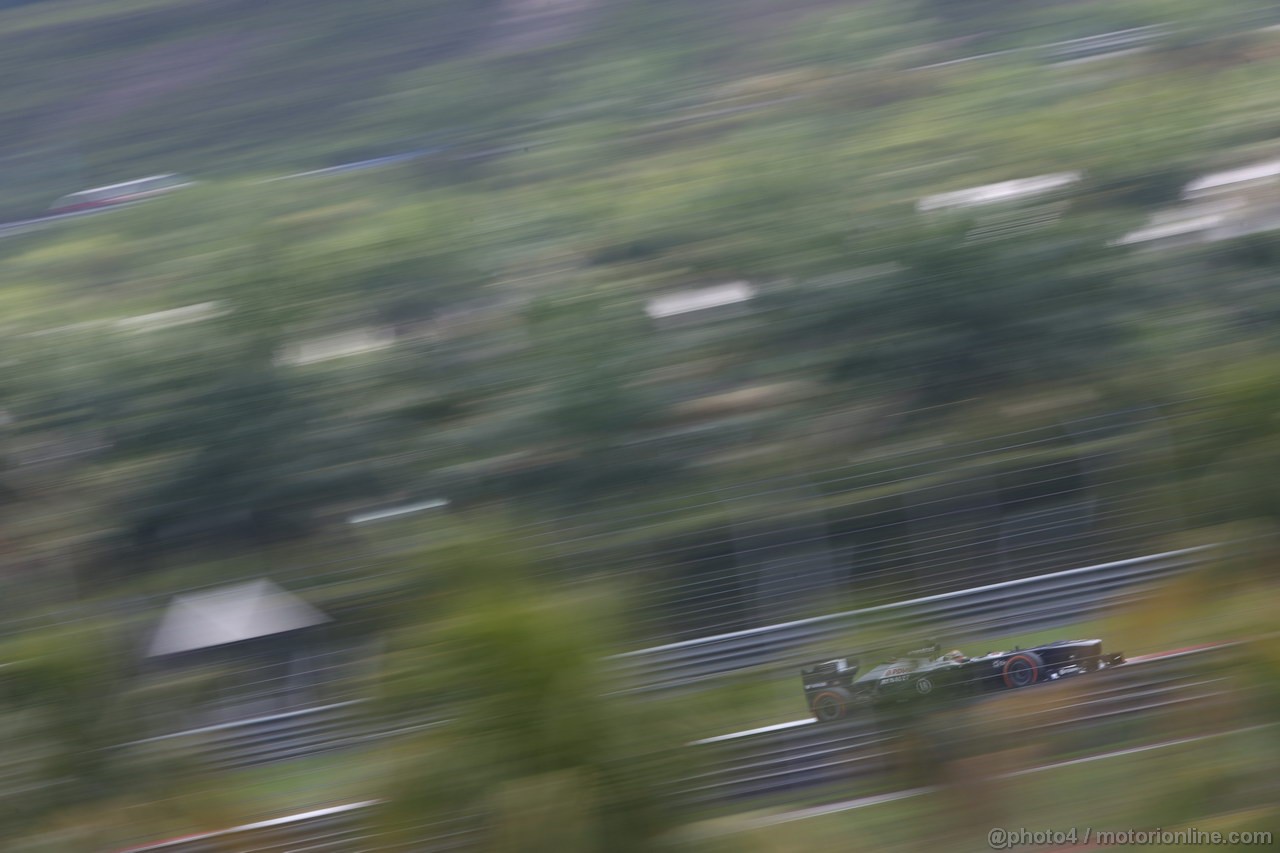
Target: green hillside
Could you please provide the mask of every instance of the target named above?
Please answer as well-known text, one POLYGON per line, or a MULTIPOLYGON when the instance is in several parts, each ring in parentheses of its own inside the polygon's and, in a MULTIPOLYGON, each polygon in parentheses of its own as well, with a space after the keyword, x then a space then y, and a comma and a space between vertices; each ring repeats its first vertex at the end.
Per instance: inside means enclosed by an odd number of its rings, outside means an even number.
MULTIPOLYGON (((1132 653, 1251 637, 1230 677, 1231 715, 1174 714, 1170 732, 1134 730, 1134 741, 1260 725, 1275 719, 1274 597, 1271 544, 1280 512, 1276 341, 1280 332, 1280 34, 1268 3, 1173 0, 554 0, 189 0, 1 1, 0 204, 7 222, 37 215, 68 191, 172 171, 198 183, 145 203, 0 229, 0 746, 0 848, 18 851, 88 850, 231 825, 337 799, 388 798, 374 828, 413 849, 424 822, 476 815, 495 850, 709 850, 677 831, 710 815, 670 785, 694 772, 688 739, 803 713, 797 679, 748 672, 718 688, 636 701, 599 662, 603 654, 1209 542, 1255 542, 1257 554, 1220 561, 1096 625, 1132 653), (237 658, 159 678, 139 652, 174 593, 267 576, 334 617, 329 638, 354 650, 323 695, 374 699, 362 724, 399 733, 327 760, 243 773, 216 772, 152 737, 202 718, 210 702, 276 702, 276 681, 245 676, 237 658), (379 168, 281 177, 404 152, 379 168)), ((1274 793, 1262 754, 1198 762, 1175 791, 1179 820, 1221 819, 1274 793)), ((973 716, 973 748, 1020 767, 1066 749, 1010 732, 999 713, 973 716)), ((974 829, 951 819, 888 838, 914 847, 974 829)), ((1171 815, 1095 787, 1116 821, 1171 815)), ((959 753, 912 786, 988 772, 959 753)), ((764 832, 750 850, 794 849, 764 832)))
MULTIPOLYGON (((1007 4, 995 2, 893 4, 758 0, 743 3, 603 0, 383 0, 373 5, 324 0, 259 3, 236 0, 46 0, 9 5, 0 12, 0 46, 6 61, 5 137, 0 146, 0 179, 7 188, 0 205, 16 214, 39 211, 48 200, 74 189, 172 170, 204 177, 301 170, 446 144, 482 149, 569 135, 584 143, 650 130, 667 141, 700 135, 679 125, 688 114, 737 108, 819 89, 827 94, 822 112, 846 117, 828 127, 835 135, 866 124, 873 114, 933 88, 925 79, 890 80, 890 69, 1187 17, 1189 6, 1165 2, 1007 4), (663 117, 675 125, 649 128, 663 117)), ((1238 2, 1220 14, 1235 22, 1255 8, 1238 2)))
MULTIPOLYGON (((751 3, 752 15, 722 3, 567 4, 548 17, 522 18, 516 5, 402 4, 377 15, 349 4, 229 4, 41 2, 6 10, 1 20, 22 62, 8 143, 51 160, 34 124, 92 107, 82 144, 85 183, 175 168, 203 183, 163 200, 0 240, 13 458, 64 459, 48 468, 15 462, 15 495, 10 526, 23 552, 72 535, 95 541, 92 562, 138 566, 130 548, 155 548, 161 565, 200 563, 205 545, 238 548, 332 532, 345 511, 446 492, 461 506, 534 514, 577 543, 578 510, 593 505, 591 548, 565 559, 631 563, 651 543, 705 542, 731 518, 772 513, 772 493, 732 503, 696 497, 805 471, 827 486, 788 485, 782 492, 855 539, 888 523, 897 531, 978 476, 1000 511, 1051 511, 1054 500, 1108 500, 1124 512, 1093 516, 1101 548, 1152 548, 1193 510, 1168 511, 1177 443, 1160 437, 1230 362, 1261 357, 1276 313, 1266 274, 1271 235, 1151 252, 1116 241, 1176 199, 1192 176, 1273 155, 1280 39, 1239 2, 1205 23, 1179 3, 976 5, 973 17, 947 17, 932 5, 751 3), (914 205, 929 194, 1049 173, 1080 175, 1077 183, 1027 201, 920 215, 914 205), (1060 63, 1043 41, 1145 22, 1202 29, 1097 61, 1060 63), (674 326, 645 315, 653 298, 738 280, 755 288, 748 310, 674 326), (435 152, 384 169, 261 184, 262 177, 407 147, 431 143, 435 152), (362 355, 314 362, 341 335, 383 336, 362 355), (164 54, 174 69, 204 56, 241 56, 195 76, 141 62, 164 54), (203 51, 182 40, 252 38, 256 47, 203 51), (1032 429, 1035 445, 1000 438, 1032 429)), ((927 538, 944 554, 954 530, 927 538)))

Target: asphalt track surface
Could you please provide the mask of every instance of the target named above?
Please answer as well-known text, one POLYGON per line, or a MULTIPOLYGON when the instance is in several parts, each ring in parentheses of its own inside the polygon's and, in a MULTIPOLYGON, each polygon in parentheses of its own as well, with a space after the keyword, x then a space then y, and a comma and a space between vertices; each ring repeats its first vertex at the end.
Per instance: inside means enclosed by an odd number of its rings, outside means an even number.
MULTIPOLYGON (((735 820, 732 826, 708 829, 705 836, 723 835, 763 828, 793 821, 859 809, 894 801, 922 796, 941 789, 934 787, 924 787, 868 796, 817 806, 774 813, 754 818, 735 820)), ((1273 727, 1278 724, 1272 723, 1232 730, 1119 749, 1078 758, 1051 763, 1008 773, 998 777, 1004 779, 1036 774, 1072 766, 1195 743, 1273 727)))
MULTIPOLYGON (((700 745, 721 742, 792 729, 813 724, 817 721, 812 716, 790 721, 707 738, 695 742, 690 745, 700 745)), ((1127 658, 1125 663, 1111 667, 1107 667, 1107 671, 1120 670, 1140 664, 1222 647, 1228 644, 1208 643, 1127 658)))
MULTIPOLYGON (((696 837, 713 837, 738 833, 804 819, 865 808, 885 803, 922 796, 939 790, 930 786, 861 797, 798 809, 771 812, 754 817, 710 820, 691 829, 696 837)), ((193 834, 126 848, 115 853, 142 853, 167 851, 186 853, 188 845, 227 839, 242 833, 292 827, 339 818, 378 805, 378 800, 344 804, 305 811, 211 832, 193 834)), ((1008 774, 1009 778, 1016 777, 1213 739, 1274 726, 1275 723, 1124 748, 1021 770, 1008 774)), ((1175 658, 1233 645, 1229 643, 1209 643, 1136 656, 1111 669, 1120 670, 1155 661, 1175 658)), ((696 741, 689 746, 741 739, 815 724, 811 717, 745 730, 696 741)))

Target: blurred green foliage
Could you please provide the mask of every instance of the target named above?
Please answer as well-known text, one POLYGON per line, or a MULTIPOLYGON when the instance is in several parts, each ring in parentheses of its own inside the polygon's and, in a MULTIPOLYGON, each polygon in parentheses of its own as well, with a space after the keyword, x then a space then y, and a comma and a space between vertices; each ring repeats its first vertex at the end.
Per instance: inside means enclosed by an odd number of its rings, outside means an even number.
MULTIPOLYGON (((1057 38, 1062 21, 1189 26, 1180 3, 991 4, 969 23, 929 5, 862 4, 847 10, 761 4, 758 22, 731 26, 721 6, 609 4, 545 43, 497 46, 473 9, 443 2, 360 15, 336 6, 239 11, 297 24, 290 37, 266 27, 255 58, 288 71, 246 89, 225 134, 172 119, 159 134, 141 118, 173 96, 213 109, 214 96, 192 80, 139 108, 130 143, 200 154, 235 135, 248 153, 191 173, 214 179, 164 200, 5 239, 0 247, 6 329, 3 389, 11 463, 4 481, 16 561, 72 536, 78 579, 137 578, 145 569, 332 538, 353 509, 445 493, 461 508, 498 504, 545 521, 592 505, 592 530, 625 539, 632 506, 661 515, 648 537, 703 536, 725 513, 681 496, 786 469, 855 464, 869 473, 895 439, 945 443, 993 430, 1045 425, 1005 410, 1047 405, 1051 421, 1134 406, 1163 407, 1231 379, 1242 357, 1265 367, 1276 311, 1268 277, 1275 255, 1268 234, 1148 253, 1113 242, 1202 171, 1262 154, 1275 117, 1262 96, 1280 71, 1266 51, 1189 74, 1139 53, 1102 66, 1052 66, 1032 51, 940 66, 1008 40, 1057 38), (306 128, 253 119, 269 99, 301 99, 277 119, 311 114, 299 86, 330 53, 312 88, 366 62, 365 72, 326 96, 361 115, 312 135, 315 144, 348 145, 355 126, 386 144, 439 130, 439 152, 379 170, 260 183, 253 176, 314 164, 306 128), (1082 171, 1084 182, 1042 201, 919 216, 911 203, 929 193, 1064 168, 1082 171), (645 314, 652 299, 728 281, 748 281, 757 296, 736 314, 657 321, 645 314), (417 15, 435 22, 430 38, 408 49, 417 15), (202 315, 153 314, 197 305, 202 315), (941 37, 967 25, 966 43, 941 37)), ((61 40, 108 21, 118 57, 190 52, 220 8, 162 3, 36 4, 5 12, 6 37, 61 40)), ((1191 464, 1207 484, 1269 470, 1265 429, 1191 464)), ((1183 481, 1166 449, 1180 440, 1181 420, 1158 446, 1141 434, 1141 487, 1183 481)), ((1265 514, 1257 484, 1213 491, 1217 516, 1265 514)), ((102 179, 158 169, 150 155, 100 140, 84 148, 130 169, 102 179)), ((1252 3, 1212 11, 1205 38, 1256 28, 1252 3)), ((865 489, 818 502, 847 522, 851 505, 902 493, 868 480, 865 489)), ((38 61, 24 85, 56 101, 38 61)), ((1118 453, 1100 439, 1071 452, 1118 453)), ((1013 476, 995 459, 987 476, 1013 476)))
POLYGON ((617 646, 622 619, 617 601, 597 590, 551 592, 530 581, 531 561, 512 558, 497 539, 464 542, 436 568, 449 579, 450 598, 433 622, 409 626, 393 640, 381 679, 384 701, 394 709, 432 709, 450 721, 425 734, 388 777, 388 829, 410 839, 427 822, 469 817, 482 829, 484 850, 652 850, 658 836, 677 825, 683 808, 670 780, 687 771, 688 750, 681 750, 679 702, 616 693, 600 652, 617 646))
MULTIPOLYGON (((730 714, 715 703, 751 700, 751 689, 679 707, 612 697, 598 657, 670 627, 645 619, 666 604, 640 585, 600 596, 584 580, 658 577, 678 596, 717 570, 753 582, 736 537, 804 513, 855 533, 911 522, 910 492, 941 502, 980 488, 1035 508, 1055 497, 1043 471, 1102 477, 1095 496, 1135 509, 1120 532, 1154 551, 1174 529, 1277 517, 1275 232, 1153 249, 1115 244, 1201 174, 1275 156, 1280 47, 1256 3, 1082 2, 753 3, 601 2, 509 32, 511 4, 460 0, 390 3, 67 0, 0 7, 7 90, 0 173, 9 218, 37 214, 62 192, 172 169, 202 183, 154 202, 0 239, 0 566, 0 605, 16 631, 108 614, 123 595, 154 603, 180 588, 281 571, 299 579, 361 639, 393 629, 383 686, 396 713, 438 706, 458 725, 426 734, 395 775, 393 827, 454 811, 486 819, 494 849, 641 849, 687 816, 662 785, 676 771, 666 747, 730 714), (1063 170, 1082 172, 1082 182, 1039 200, 921 215, 922 196, 1063 170), (1156 23, 1167 28, 1149 51, 1058 65, 1045 43, 1156 23), (453 552, 457 515, 353 526, 352 514, 443 496, 461 517, 498 510, 504 521, 453 552), (755 297, 731 310, 655 319, 652 300, 728 282, 749 283, 755 297), (412 150, 422 156, 384 168, 268 181, 283 174, 412 150), (1123 411, 1158 412, 1136 426, 1072 434, 1062 424, 1123 411), (846 492, 777 488, 773 476, 838 470, 846 492), (1064 433, 1032 451, 996 437, 1035 429, 1064 433)), ((88 827, 120 801, 162 800, 163 767, 121 763, 104 746, 131 738, 130 648, 53 630, 6 650, 4 737, 33 751, 32 784, 2 815, 12 833, 62 819, 88 827)), ((865 596, 891 597, 931 582, 904 545, 863 535, 857 546, 908 567, 865 596)), ((1277 202, 1266 184, 1235 195, 1266 226, 1277 202)), ((713 601, 707 621, 761 618, 749 603, 713 601)), ((1170 606, 1149 617, 1169 639, 1184 610, 1170 606)), ((845 590, 823 590, 800 607, 845 607, 845 590)), ((937 529, 940 546, 966 553, 965 531, 937 529)), ((155 827, 195 820, 186 800, 155 827)), ((1257 647, 1258 673, 1274 671, 1273 649, 1257 647)))

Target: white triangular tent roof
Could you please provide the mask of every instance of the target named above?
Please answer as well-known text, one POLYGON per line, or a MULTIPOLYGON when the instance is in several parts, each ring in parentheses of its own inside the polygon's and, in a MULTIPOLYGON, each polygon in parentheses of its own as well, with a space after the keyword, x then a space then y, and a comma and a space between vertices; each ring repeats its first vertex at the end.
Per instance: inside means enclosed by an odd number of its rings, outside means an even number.
POLYGON ((299 629, 331 621, 329 617, 296 596, 288 593, 270 580, 263 579, 174 597, 152 639, 148 653, 149 657, 176 654, 299 629))

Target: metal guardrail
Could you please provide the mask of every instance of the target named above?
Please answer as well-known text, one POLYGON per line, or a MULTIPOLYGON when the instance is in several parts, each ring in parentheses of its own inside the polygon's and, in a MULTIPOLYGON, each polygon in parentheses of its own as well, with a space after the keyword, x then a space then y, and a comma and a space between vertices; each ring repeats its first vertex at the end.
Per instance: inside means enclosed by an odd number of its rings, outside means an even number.
MULTIPOLYGON (((630 690, 653 690, 688 686, 747 668, 765 666, 787 668, 816 655, 808 654, 816 644, 836 644, 854 628, 890 625, 905 632, 946 626, 947 639, 959 642, 996 625, 1003 631, 1022 630, 1076 620, 1141 594, 1147 582, 1161 579, 1196 564, 1196 557, 1204 548, 1115 562, 854 611, 642 650, 611 658, 630 690)), ((137 742, 129 746, 166 742, 188 747, 220 765, 237 767, 292 759, 356 746, 403 731, 403 725, 368 717, 358 702, 341 702, 202 727, 137 742)), ((438 724, 434 721, 414 721, 413 729, 438 724)))
MULTIPOLYGON (((689 747, 716 751, 705 771, 682 782, 688 800, 722 803, 826 785, 870 780, 893 766, 896 752, 894 726, 863 720, 824 725, 800 721, 701 740, 689 747)), ((1110 670, 1057 683, 1079 685, 1088 689, 1073 695, 1073 705, 1043 708, 1006 719, 1011 737, 1052 726, 1056 729, 1089 728, 1091 748, 1103 745, 1094 735, 1098 721, 1155 717, 1177 709, 1203 709, 1228 697, 1224 677, 1211 669, 1230 653, 1230 647, 1219 646, 1138 660, 1110 670), (1071 721, 1051 720, 1066 707, 1073 710, 1071 721)), ((474 839, 475 825, 465 819, 420 826, 422 840, 408 847, 388 841, 374 823, 377 800, 331 807, 218 831, 128 848, 118 853, 209 853, 229 849, 253 853, 280 853, 305 850, 320 853, 362 853, 366 851, 449 851, 463 849, 474 839)), ((1054 689, 1047 685, 1029 690, 1054 689)))
POLYGON ((1104 33, 1047 44, 1040 49, 1051 59, 1057 61, 1064 61, 1095 56, 1147 46, 1169 32, 1168 28, 1161 25, 1152 25, 1104 33))
POLYGON ((122 204, 108 208, 57 214, 50 214, 29 219, 0 223, 0 237, 22 234, 39 229, 57 222, 106 212, 126 206, 122 204))
POLYGON ((878 606, 659 646, 618 655, 610 659, 630 689, 647 690, 679 687, 765 664, 792 666, 800 657, 815 658, 814 647, 835 645, 856 630, 890 627, 900 632, 945 630, 949 639, 961 640, 996 626, 1003 632, 1065 624, 1091 616, 1140 594, 1145 586, 1198 565, 1204 553, 1215 546, 1204 546, 1020 579, 878 606))
POLYGON ((127 848, 118 853, 142 853, 149 850, 158 853, 211 853, 228 849, 251 849, 261 852, 295 850, 346 852, 356 848, 352 846, 361 836, 361 819, 375 802, 360 802, 319 809, 275 819, 260 821, 224 830, 199 834, 127 848), (246 843, 255 844, 252 848, 245 848, 246 843))
POLYGON ((240 768, 306 757, 365 745, 397 736, 434 727, 449 721, 437 719, 393 720, 370 713, 370 703, 363 700, 351 700, 194 728, 124 744, 121 748, 175 747, 188 750, 213 765, 228 768, 240 768))
MULTIPOLYGON (((829 784, 866 781, 894 765, 896 730, 893 720, 861 718, 838 724, 817 724, 808 719, 699 741, 691 746, 711 752, 706 770, 687 782, 686 795, 695 801, 716 802, 739 800, 829 784)), ((1001 718, 1010 736, 1031 735, 1050 729, 1061 733, 1089 726, 1091 749, 1101 745, 1095 724, 1141 715, 1152 717, 1181 709, 1200 708, 1224 699, 1227 677, 1204 665, 1213 663, 1229 653, 1229 647, 1214 647, 1128 663, 1113 670, 1072 678, 1058 684, 1081 688, 1069 705, 1057 704, 1001 718), (1067 710, 1071 719, 1060 719, 1067 710)), ((1052 689, 1047 684, 1030 690, 1052 689)))
POLYGON ((357 711, 358 701, 348 701, 258 716, 181 731, 129 743, 124 747, 175 746, 193 750, 222 766, 241 767, 323 753, 367 739, 371 730, 367 721, 362 720, 357 711))
POLYGON ((382 802, 372 800, 331 806, 220 830, 117 849, 115 853, 276 853, 389 853, 450 853, 472 844, 476 834, 476 822, 467 816, 440 821, 428 821, 415 828, 416 841, 394 841, 377 826, 377 808, 382 802))

